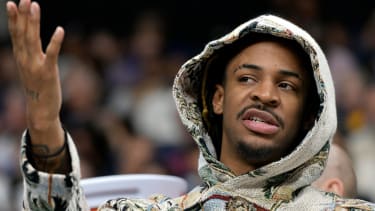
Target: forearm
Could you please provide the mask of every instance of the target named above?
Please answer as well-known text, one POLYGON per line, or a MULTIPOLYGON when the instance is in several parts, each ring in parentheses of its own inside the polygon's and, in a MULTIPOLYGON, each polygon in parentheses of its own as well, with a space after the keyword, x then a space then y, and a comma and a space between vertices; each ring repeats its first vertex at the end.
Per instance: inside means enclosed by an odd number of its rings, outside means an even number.
POLYGON ((38 170, 50 173, 59 173, 63 174, 68 173, 71 169, 69 163, 69 156, 66 148, 66 138, 61 124, 59 118, 54 115, 51 118, 51 115, 45 111, 35 108, 39 105, 31 100, 28 101, 27 108, 28 142, 28 155, 35 168, 38 170))

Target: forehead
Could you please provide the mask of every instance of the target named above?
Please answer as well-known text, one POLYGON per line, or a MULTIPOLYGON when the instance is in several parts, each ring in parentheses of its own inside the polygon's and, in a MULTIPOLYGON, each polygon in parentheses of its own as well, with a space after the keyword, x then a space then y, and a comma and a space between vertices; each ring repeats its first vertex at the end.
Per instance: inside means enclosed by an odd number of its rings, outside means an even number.
POLYGON ((297 49, 297 47, 287 43, 274 41, 263 41, 254 43, 246 47, 237 53, 229 62, 226 69, 231 69, 236 68, 236 66, 242 65, 247 63, 258 66, 263 69, 267 69, 286 70, 298 73, 302 76, 305 76, 308 68, 309 63, 305 62, 303 57, 307 57, 307 54, 301 50, 297 49), (302 52, 305 55, 301 55, 302 52))

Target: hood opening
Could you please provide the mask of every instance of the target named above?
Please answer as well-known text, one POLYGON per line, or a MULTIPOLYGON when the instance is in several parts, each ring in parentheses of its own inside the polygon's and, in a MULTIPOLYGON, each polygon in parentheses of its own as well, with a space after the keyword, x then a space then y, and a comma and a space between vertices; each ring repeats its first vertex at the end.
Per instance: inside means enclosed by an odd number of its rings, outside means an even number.
POLYGON ((198 105, 203 117, 203 124, 212 140, 217 156, 218 161, 220 158, 222 131, 222 115, 216 115, 213 111, 212 100, 217 84, 225 85, 225 70, 230 60, 241 51, 251 45, 263 41, 275 41, 281 43, 294 51, 298 55, 301 62, 301 66, 305 67, 310 79, 308 95, 305 100, 305 106, 301 123, 302 130, 297 136, 293 145, 286 151, 285 155, 291 153, 301 142, 307 133, 313 126, 318 117, 321 101, 319 97, 315 81, 315 78, 310 57, 309 55, 297 41, 285 38, 263 33, 250 32, 231 43, 227 43, 211 55, 203 65, 203 70, 201 75, 202 79, 201 88, 200 86, 201 94, 198 100, 198 105))

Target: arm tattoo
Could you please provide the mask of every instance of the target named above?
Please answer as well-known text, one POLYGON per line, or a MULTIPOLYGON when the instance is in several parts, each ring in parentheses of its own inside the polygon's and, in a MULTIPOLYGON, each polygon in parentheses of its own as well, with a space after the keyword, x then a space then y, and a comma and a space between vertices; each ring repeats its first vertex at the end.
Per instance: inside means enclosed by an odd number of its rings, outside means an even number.
POLYGON ((69 162, 70 162, 70 158, 66 153, 66 148, 65 144, 62 148, 62 151, 59 150, 51 155, 50 150, 47 145, 40 145, 36 144, 38 145, 32 145, 31 147, 32 155, 36 168, 42 171, 48 172, 51 173, 66 173, 70 171, 69 162))
POLYGON ((37 144, 33 145, 31 145, 32 150, 33 154, 34 155, 38 157, 40 157, 50 154, 49 149, 47 145, 37 144))
POLYGON ((26 90, 26 95, 32 99, 32 100, 37 101, 39 100, 39 94, 41 94, 37 91, 28 89, 27 87, 26 90))

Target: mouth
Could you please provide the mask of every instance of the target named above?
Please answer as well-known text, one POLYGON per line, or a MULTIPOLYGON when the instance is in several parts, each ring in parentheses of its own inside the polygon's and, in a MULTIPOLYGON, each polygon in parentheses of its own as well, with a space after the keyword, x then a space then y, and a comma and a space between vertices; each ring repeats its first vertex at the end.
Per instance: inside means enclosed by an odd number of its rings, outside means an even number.
POLYGON ((279 120, 271 114, 269 112, 253 108, 251 108, 246 111, 242 117, 242 120, 244 125, 247 129, 251 131, 259 134, 270 135, 277 133, 281 127, 281 124, 279 120))

